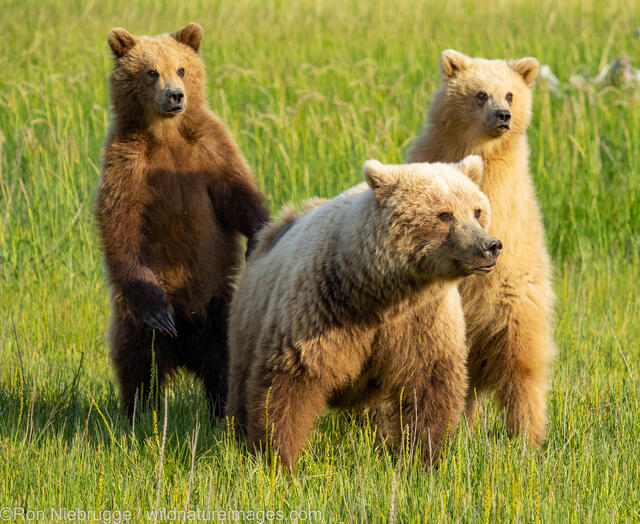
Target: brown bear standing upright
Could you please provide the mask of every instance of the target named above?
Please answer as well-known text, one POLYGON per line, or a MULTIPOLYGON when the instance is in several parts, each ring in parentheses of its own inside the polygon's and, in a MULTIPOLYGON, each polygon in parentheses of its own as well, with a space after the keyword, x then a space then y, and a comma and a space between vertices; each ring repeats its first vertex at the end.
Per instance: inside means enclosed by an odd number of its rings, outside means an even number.
POLYGON ((435 164, 385 165, 370 160, 363 166, 366 182, 326 202, 313 201, 296 217, 288 210, 283 220, 263 230, 255 253, 250 257, 232 301, 229 324, 230 368, 227 413, 240 428, 246 427, 250 446, 261 448, 268 437, 286 467, 293 468, 298 453, 308 437, 314 422, 328 407, 378 407, 380 403, 393 404, 394 409, 384 410, 381 428, 395 445, 399 444, 405 424, 410 426, 409 434, 420 438, 425 461, 434 461, 448 432, 454 429, 463 410, 467 387, 465 326, 456 280, 468 274, 490 272, 502 245, 484 231, 490 219, 489 201, 467 177, 482 177, 482 160, 472 156, 457 165, 435 164))
POLYGON ((471 154, 481 155, 484 160, 484 175, 480 187, 490 200, 493 214, 490 232, 503 240, 504 250, 496 269, 488 278, 471 277, 460 283, 470 348, 469 361, 470 386, 467 410, 472 423, 476 416, 478 396, 493 389, 507 412, 507 425, 510 432, 527 432, 529 444, 535 445, 544 439, 546 420, 545 396, 548 389, 548 369, 555 351, 552 336, 552 319, 553 295, 550 276, 550 262, 544 242, 544 230, 532 180, 528 168, 529 153, 526 132, 531 116, 531 85, 538 73, 539 62, 531 57, 515 61, 472 59, 451 49, 442 53, 441 66, 444 80, 432 103, 425 132, 417 138, 408 155, 409 161, 452 162, 471 154))
POLYGON ((203 31, 198 24, 189 24, 178 32, 154 37, 135 37, 119 27, 111 31, 108 42, 116 58, 110 82, 114 118, 105 144, 102 173, 95 210, 102 238, 108 272, 113 290, 113 310, 111 330, 111 356, 119 382, 122 403, 131 416, 137 391, 147 398, 153 379, 159 388, 179 365, 194 371, 203 381, 213 415, 221 415, 226 394, 227 355, 226 328, 232 277, 241 260, 241 240, 237 233, 247 236, 252 246, 254 235, 268 219, 268 212, 247 165, 232 137, 207 107, 205 100, 205 73, 198 51, 203 31))

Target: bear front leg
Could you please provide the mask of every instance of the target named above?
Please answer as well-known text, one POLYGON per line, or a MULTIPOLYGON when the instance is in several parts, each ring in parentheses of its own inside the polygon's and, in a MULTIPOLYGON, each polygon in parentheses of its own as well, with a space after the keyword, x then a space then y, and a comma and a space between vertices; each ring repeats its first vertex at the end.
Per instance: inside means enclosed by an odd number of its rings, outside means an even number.
POLYGON ((506 423, 509 434, 526 434, 528 443, 533 447, 538 445, 545 439, 546 419, 546 395, 548 388, 549 363, 554 350, 546 329, 538 323, 526 323, 513 318, 494 343, 499 347, 498 353, 503 358, 493 366, 500 371, 496 386, 497 397, 506 410, 506 423))
POLYGON ((229 164, 226 179, 222 180, 217 180, 208 191, 217 214, 222 223, 228 225, 247 237, 247 247, 245 256, 247 260, 256 245, 256 234, 270 221, 270 215, 265 203, 265 198, 258 190, 246 164, 238 158, 226 158, 229 164))
POLYGON ((456 429, 465 405, 465 397, 467 389, 467 376, 464 360, 438 359, 431 365, 431 369, 421 369, 406 382, 406 387, 399 386, 395 389, 390 402, 385 408, 386 418, 382 430, 386 432, 395 448, 400 446, 403 438, 410 440, 416 438, 420 441, 423 460, 428 467, 434 465, 440 456, 445 439, 456 429))
POLYGON ((249 368, 248 356, 242 352, 242 348, 234 348, 233 342, 230 347, 235 349, 237 353, 231 353, 230 357, 228 381, 227 400, 225 408, 225 414, 233 423, 235 428, 238 433, 245 433, 247 424, 246 398, 247 382, 247 376, 249 368))
POLYGON ((272 371, 265 374, 253 373, 248 382, 247 417, 247 434, 249 445, 257 450, 269 449, 277 454, 282 465, 290 472, 294 471, 298 454, 307 441, 315 421, 327 408, 326 392, 319 383, 297 372, 292 373, 272 371))
POLYGON ((152 330, 141 328, 131 321, 117 317, 112 320, 111 360, 114 367, 119 385, 121 403, 129 418, 133 418, 136 401, 136 395, 139 395, 136 410, 141 411, 146 407, 152 388, 161 392, 168 376, 175 368, 175 364, 164 346, 168 343, 168 339, 160 333, 156 332, 155 340, 152 330))

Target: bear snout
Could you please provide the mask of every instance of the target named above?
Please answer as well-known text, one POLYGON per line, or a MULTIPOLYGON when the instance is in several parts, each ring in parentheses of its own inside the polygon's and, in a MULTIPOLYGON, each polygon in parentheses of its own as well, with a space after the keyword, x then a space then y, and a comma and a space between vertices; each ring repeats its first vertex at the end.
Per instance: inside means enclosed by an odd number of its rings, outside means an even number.
POLYGON ((482 253, 481 257, 475 261, 472 271, 474 273, 489 273, 493 268, 496 265, 497 259, 502 249, 502 243, 498 238, 487 235, 480 239, 479 246, 482 253))
POLYGON ((463 275, 466 275, 491 272, 497 261, 503 246, 500 240, 488 234, 482 229, 478 227, 469 226, 460 228, 456 233, 454 242, 459 246, 454 257, 457 267, 461 270, 463 275))
POLYGON ((510 129, 511 115, 510 110, 506 109, 497 109, 490 113, 490 117, 488 119, 488 123, 487 127, 493 132, 500 135, 510 129))
POLYGON ((508 125, 511 119, 511 114, 509 110, 497 110, 495 113, 495 117, 498 123, 502 122, 504 126, 504 124, 508 125))
POLYGON ((486 256, 496 259, 499 255, 503 246, 502 247, 502 242, 498 239, 493 237, 489 237, 483 241, 481 245, 484 252, 486 256))
POLYGON ((176 113, 181 112, 184 108, 184 93, 183 89, 179 88, 168 88, 167 91, 167 99, 169 106, 168 111, 172 113, 176 113))
POLYGON ((182 102, 184 98, 184 94, 183 90, 178 88, 179 89, 173 89, 169 90, 168 95, 169 100, 175 104, 178 105, 182 105, 182 102))
POLYGON ((186 99, 184 90, 182 88, 168 87, 159 95, 159 107, 161 111, 169 116, 180 113, 184 111, 186 99))

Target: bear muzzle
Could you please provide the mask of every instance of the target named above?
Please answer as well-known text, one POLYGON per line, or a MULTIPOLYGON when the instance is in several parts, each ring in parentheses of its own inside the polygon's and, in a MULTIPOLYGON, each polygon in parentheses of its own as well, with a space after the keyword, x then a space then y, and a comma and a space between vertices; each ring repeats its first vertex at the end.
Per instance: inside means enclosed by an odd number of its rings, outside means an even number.
POLYGON ((511 112, 507 109, 497 109, 491 113, 486 124, 486 126, 494 136, 500 136, 510 130, 511 126, 511 112))
POLYGON ((160 104, 159 103, 161 111, 168 116, 175 115, 184 112, 186 105, 185 94, 182 88, 166 88, 163 93, 160 104))
POLYGON ((489 273, 493 268, 496 265, 497 259, 502 249, 502 242, 498 239, 489 235, 487 238, 481 241, 481 249, 484 255, 485 260, 490 263, 483 265, 479 265, 473 268, 473 273, 489 273))
POLYGON ((475 228, 471 231, 463 231, 458 238, 460 242, 460 248, 455 259, 456 264, 464 275, 490 273, 497 262, 497 259, 502 249, 502 242, 498 239, 489 235, 483 230, 479 228, 475 228))

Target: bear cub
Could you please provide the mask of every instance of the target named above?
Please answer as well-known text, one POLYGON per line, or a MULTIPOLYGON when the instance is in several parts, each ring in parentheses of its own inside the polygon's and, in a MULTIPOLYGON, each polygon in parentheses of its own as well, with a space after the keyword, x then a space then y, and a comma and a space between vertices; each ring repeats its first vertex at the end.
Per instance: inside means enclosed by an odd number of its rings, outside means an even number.
POLYGON ((529 151, 526 132, 531 119, 532 97, 531 86, 538 73, 539 63, 535 58, 527 57, 512 61, 472 58, 453 50, 445 50, 441 55, 442 85, 434 97, 425 131, 415 141, 408 155, 410 162, 455 162, 470 154, 480 154, 484 162, 484 175, 479 187, 490 200, 494 217, 490 232, 504 241, 504 251, 496 268, 488 278, 469 277, 460 284, 470 349, 468 364, 470 387, 467 403, 467 412, 472 425, 477 416, 478 400, 493 391, 506 411, 506 422, 509 432, 525 434, 530 445, 535 446, 544 440, 546 424, 546 394, 549 388, 549 367, 555 352, 553 337, 553 308, 554 296, 551 283, 551 265, 544 239, 544 227, 528 165, 529 151))
POLYGON ((469 177, 479 180, 482 175, 482 159, 472 156, 455 165, 436 164, 383 165, 373 159, 364 163, 365 182, 326 202, 312 201, 297 216, 288 211, 285 219, 264 229, 241 277, 230 309, 230 370, 227 414, 241 430, 246 430, 250 447, 261 449, 269 441, 284 466, 292 470, 317 418, 330 407, 363 408, 393 403, 381 428, 394 446, 401 442, 401 420, 421 441, 425 461, 431 463, 438 455, 447 431, 455 428, 462 410, 467 389, 465 326, 456 282, 463 276, 490 272, 502 247, 500 241, 485 233, 490 219, 489 202, 469 177))
POLYGON ((177 32, 153 37, 135 37, 119 27, 111 30, 108 41, 116 61, 109 81, 113 118, 103 153, 103 165, 95 209, 112 290, 111 357, 118 378, 122 404, 131 417, 138 392, 147 400, 153 380, 160 388, 179 365, 192 371, 203 381, 212 415, 222 415, 226 395, 228 306, 232 294, 231 281, 242 258, 240 234, 246 237, 251 248, 256 233, 269 219, 268 212, 247 164, 233 139, 220 120, 209 111, 205 99, 205 71, 198 53, 203 32, 198 24, 190 24, 177 32))

